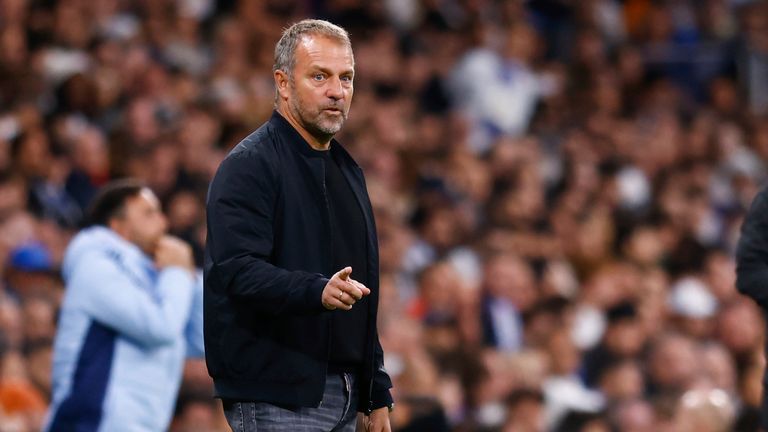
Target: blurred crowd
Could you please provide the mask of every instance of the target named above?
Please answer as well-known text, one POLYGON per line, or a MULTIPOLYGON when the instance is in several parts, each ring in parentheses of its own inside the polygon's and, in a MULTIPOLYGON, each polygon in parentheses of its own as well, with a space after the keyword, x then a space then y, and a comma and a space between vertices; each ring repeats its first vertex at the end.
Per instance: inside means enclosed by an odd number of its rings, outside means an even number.
MULTIPOLYGON (((51 346, 63 287, 58 271, 64 249, 80 225, 91 197, 107 180, 129 176, 145 180, 163 201, 172 233, 192 243, 200 266, 205 234, 204 200, 208 183, 226 152, 270 116, 275 96, 271 72, 274 45, 285 25, 306 17, 323 17, 350 30, 356 61, 355 94, 350 117, 339 138, 364 169, 377 218, 381 253, 382 284, 379 328, 387 367, 395 385, 395 431, 755 431, 762 387, 764 322, 761 310, 734 290, 734 250, 743 216, 768 171, 768 1, 741 0, 0 0, 0 379, 0 431, 38 430, 50 397, 51 346)), ((227 429, 202 361, 188 361, 171 431, 222 431, 227 429)))

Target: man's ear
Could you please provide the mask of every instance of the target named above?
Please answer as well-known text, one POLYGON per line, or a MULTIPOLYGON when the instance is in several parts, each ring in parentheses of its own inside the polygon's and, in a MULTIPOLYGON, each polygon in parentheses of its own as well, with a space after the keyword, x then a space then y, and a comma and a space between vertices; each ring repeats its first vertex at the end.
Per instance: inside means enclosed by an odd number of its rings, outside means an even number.
POLYGON ((274 78, 277 91, 279 98, 283 100, 287 100, 288 96, 288 88, 290 84, 289 77, 284 71, 280 70, 276 70, 274 73, 274 78))

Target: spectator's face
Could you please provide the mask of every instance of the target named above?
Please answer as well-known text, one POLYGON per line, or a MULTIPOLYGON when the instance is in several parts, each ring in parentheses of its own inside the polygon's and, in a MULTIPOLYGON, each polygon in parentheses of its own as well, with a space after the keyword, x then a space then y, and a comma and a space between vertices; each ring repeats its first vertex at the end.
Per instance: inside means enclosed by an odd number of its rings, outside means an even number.
POLYGON ((52 347, 50 346, 38 348, 27 356, 26 361, 29 376, 32 382, 47 395, 51 395, 51 385, 52 381, 51 377, 52 361, 52 347))
POLYGON ((114 218, 110 224, 111 228, 124 238, 140 247, 145 253, 153 255, 157 243, 167 230, 167 220, 163 214, 157 197, 148 189, 144 189, 136 196, 127 199, 122 217, 114 218))
POLYGON ((396 271, 402 263, 403 256, 410 243, 411 239, 407 230, 403 227, 385 217, 381 217, 377 216, 377 223, 379 231, 380 261, 382 272, 389 272, 396 271))
POLYGON ((713 294, 717 297, 720 302, 725 303, 736 296, 737 292, 735 288, 735 261, 723 253, 716 253, 708 257, 706 265, 706 273, 708 285, 712 290, 713 294))
POLYGON ((716 388, 722 389, 732 394, 736 389, 736 366, 733 359, 728 351, 723 347, 719 345, 713 345, 703 349, 699 356, 702 374, 706 376, 716 388))
POLYGON ((200 221, 201 217, 200 213, 202 209, 202 205, 192 193, 186 192, 182 192, 174 195, 168 207, 168 217, 171 229, 180 232, 190 228, 200 221))
MULTIPOLYGON (((47 295, 56 290, 56 282, 54 277, 50 273, 35 271, 27 271, 13 268, 8 270, 7 277, 8 284, 13 287, 22 298, 32 297, 38 295, 47 295)), ((28 327, 26 331, 32 331, 28 327)))
POLYGON ((637 399, 625 403, 619 406, 616 411, 616 422, 620 431, 631 432, 650 432, 655 430, 655 415, 651 406, 645 401, 637 399))
POLYGON ((460 348, 461 341, 458 329, 455 325, 441 325, 437 326, 430 326, 425 329, 425 346, 428 347, 431 352, 444 353, 451 353, 460 348))
POLYGON ((605 342, 609 350, 619 355, 632 356, 639 354, 645 343, 646 335, 640 321, 636 319, 626 319, 615 323, 611 324, 606 333, 606 337, 605 342))
POLYGON ((626 362, 616 366, 605 374, 601 380, 600 385, 600 389, 606 397, 612 400, 616 400, 633 399, 642 397, 644 388, 644 382, 642 372, 637 364, 632 362, 626 362))
POLYGON ((454 269, 449 264, 438 264, 426 270, 419 285, 420 292, 430 311, 439 312, 452 313, 456 311, 458 301, 458 297, 461 292, 459 278, 454 269))
POLYGON ((639 284, 640 288, 639 309, 640 316, 646 335, 650 335, 660 330, 662 326, 666 325, 665 319, 666 309, 666 301, 668 286, 667 274, 657 269, 645 273, 639 284))
POLYGON ((25 206, 26 202, 27 192, 24 182, 10 180, 0 183, 0 214, 6 215, 18 210, 22 210, 25 206))
POLYGON ((548 350, 552 364, 553 373, 557 375, 570 375, 576 371, 580 362, 580 353, 572 341, 568 332, 562 329, 551 336, 548 345, 548 350))
POLYGON ((97 129, 91 129, 84 133, 79 138, 75 145, 74 161, 78 168, 92 176, 103 176, 109 171, 109 154, 104 137, 97 129))
POLYGON ((37 298, 26 301, 23 307, 24 325, 25 336, 29 339, 42 338, 52 338, 55 333, 55 319, 53 307, 51 303, 45 300, 37 298))
POLYGON ((528 310, 533 304, 537 298, 535 277, 529 265, 518 257, 512 256, 501 256, 496 258, 487 265, 485 276, 485 285, 488 291, 492 296, 505 298, 509 300, 521 311, 528 310))
POLYGON ((22 312, 20 308, 15 302, 7 301, 2 301, 0 304, 0 329, 5 336, 9 345, 14 346, 19 346, 21 343, 24 336, 24 322, 22 312))
POLYGON ((694 343, 688 338, 681 336, 667 336, 657 342, 652 354, 649 367, 650 373, 650 379, 660 388, 664 390, 681 390, 687 388, 691 383, 697 371, 691 366, 699 363, 696 355, 694 343))
POLYGON ((50 147, 47 135, 43 131, 37 130, 30 133, 25 137, 18 154, 17 159, 14 163, 17 164, 20 170, 24 175, 29 177, 40 176, 45 176, 51 161, 50 147))
POLYGON ((138 99, 129 106, 127 112, 127 127, 133 139, 139 144, 144 145, 156 138, 159 132, 159 125, 155 116, 155 107, 152 102, 146 99, 138 99))
POLYGON ((639 229, 632 234, 625 248, 628 255, 634 262, 649 266, 659 262, 664 254, 664 245, 658 230, 649 227, 645 227, 639 229))
POLYGON ((276 78, 280 99, 285 103, 290 114, 307 132, 316 137, 328 137, 338 133, 348 115, 353 92, 354 63, 352 49, 337 41, 321 36, 307 36, 302 39, 296 48, 294 68, 289 78, 281 71, 276 71, 276 78))
POLYGON ((503 428, 504 432, 517 432, 521 431, 540 432, 546 430, 545 424, 544 409, 543 403, 533 398, 531 398, 519 402, 508 410, 508 421, 503 428))
POLYGON ((644 73, 644 66, 642 54, 638 50, 630 48, 625 48, 619 53, 618 66, 618 72, 621 78, 626 84, 639 82, 642 78, 644 73))
POLYGON ((7 27, 0 35, 0 58, 2 58, 3 62, 10 65, 21 65, 27 56, 27 51, 26 40, 22 26, 15 26, 11 27, 7 27))
POLYGON ((512 29, 507 36, 507 43, 505 53, 508 58, 513 58, 525 63, 526 63, 532 60, 536 53, 537 45, 536 33, 529 27, 520 23, 512 29))
POLYGON ((422 237, 432 246, 442 251, 447 250, 456 243, 458 231, 457 228, 457 216, 455 211, 444 209, 439 209, 430 213, 427 221, 422 229, 422 237))
POLYGON ((725 79, 717 79, 710 85, 710 96, 713 104, 716 109, 722 112, 732 112, 736 110, 739 105, 739 98, 737 90, 732 81, 725 79))
POLYGON ((747 300, 743 300, 731 304, 721 311, 716 320, 717 330, 720 341, 735 354, 742 355, 750 352, 758 347, 763 336, 762 318, 756 306, 747 300))

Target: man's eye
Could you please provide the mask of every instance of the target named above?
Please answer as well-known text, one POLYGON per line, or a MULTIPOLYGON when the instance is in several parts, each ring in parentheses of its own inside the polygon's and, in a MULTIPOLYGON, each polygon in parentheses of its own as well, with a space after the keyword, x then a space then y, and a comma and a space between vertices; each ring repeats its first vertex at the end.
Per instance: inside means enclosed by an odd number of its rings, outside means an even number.
POLYGON ((319 81, 323 80, 324 79, 324 75, 322 74, 315 74, 313 77, 314 80, 319 81))
POLYGON ((344 76, 340 79, 344 82, 352 82, 352 77, 350 76, 344 76))

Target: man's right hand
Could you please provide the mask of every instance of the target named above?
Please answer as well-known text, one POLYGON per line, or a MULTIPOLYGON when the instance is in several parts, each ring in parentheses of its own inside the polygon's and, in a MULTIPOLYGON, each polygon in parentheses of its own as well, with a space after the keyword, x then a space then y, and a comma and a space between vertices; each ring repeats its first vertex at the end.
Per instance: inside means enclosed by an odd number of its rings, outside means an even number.
POLYGON ((361 283, 349 277, 352 271, 352 267, 346 267, 333 275, 333 276, 326 285, 322 293, 322 303, 325 308, 329 310, 341 309, 346 310, 350 310, 354 304, 365 296, 369 295, 371 291, 361 283))
POLYGON ((172 266, 178 266, 188 270, 194 273, 194 261, 191 247, 182 240, 175 237, 166 235, 159 240, 155 252, 155 264, 160 269, 172 266))

